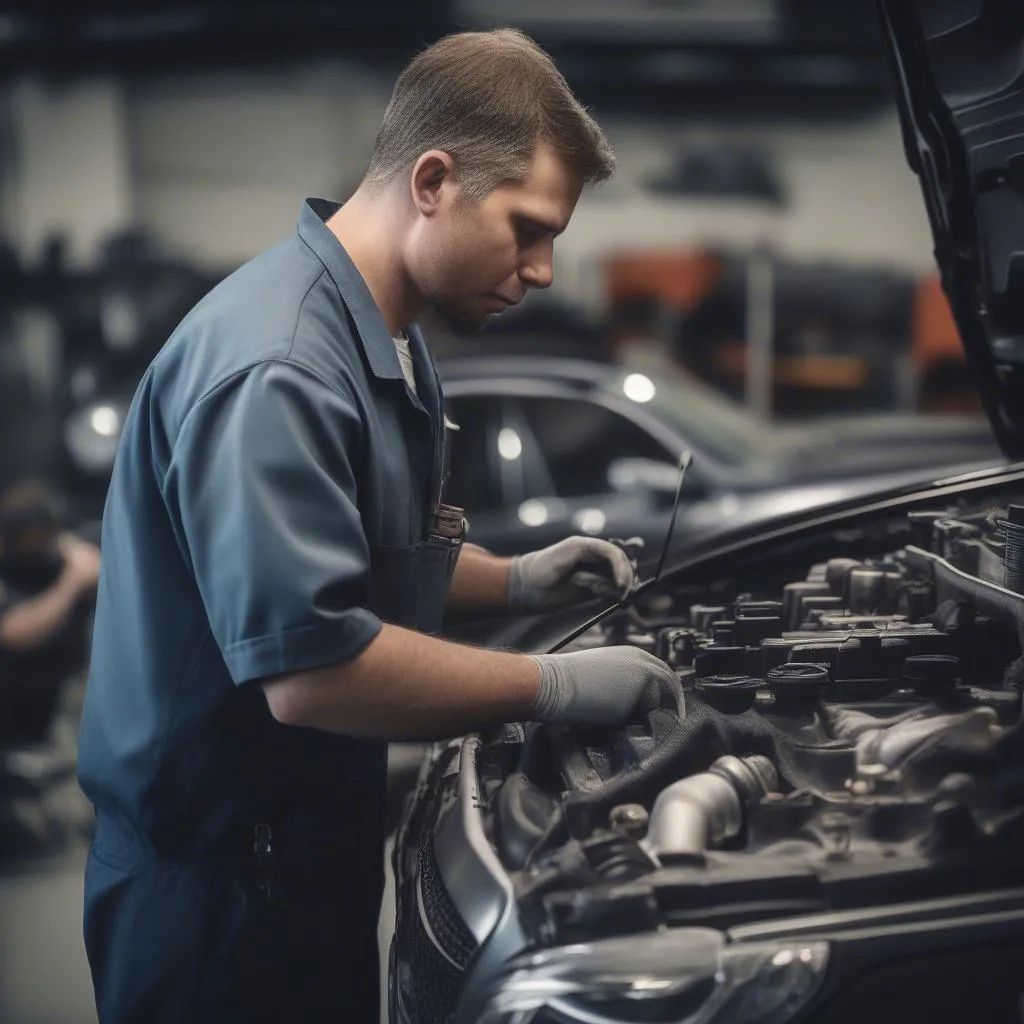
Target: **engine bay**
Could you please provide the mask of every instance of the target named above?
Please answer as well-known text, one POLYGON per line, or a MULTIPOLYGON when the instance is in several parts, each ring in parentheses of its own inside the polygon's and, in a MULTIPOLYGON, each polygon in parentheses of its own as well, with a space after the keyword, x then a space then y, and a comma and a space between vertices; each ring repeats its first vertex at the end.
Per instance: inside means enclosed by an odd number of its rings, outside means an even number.
POLYGON ((967 856, 980 886, 1020 878, 1020 862, 1005 852, 1021 834, 1024 808, 1016 759, 1024 670, 1021 649, 1024 600, 1020 593, 1024 508, 1013 506, 964 514, 950 508, 909 514, 910 544, 877 557, 829 559, 771 593, 759 590, 690 604, 683 619, 671 622, 656 602, 580 638, 578 645, 632 643, 647 648, 678 671, 684 689, 680 708, 661 707, 620 735, 587 736, 579 730, 526 728, 519 746, 502 737, 486 748, 481 770, 492 843, 506 869, 516 874, 520 900, 538 940, 550 942, 695 921, 725 926, 772 915, 882 901, 895 882, 923 898, 965 891, 957 863, 967 856), (608 890, 608 885, 644 879, 643 893, 608 890), (579 892, 604 887, 602 898, 580 901, 579 892))
POLYGON ((805 563, 799 575, 786 552, 740 577, 670 586, 578 637, 568 649, 633 643, 664 659, 679 675, 681 690, 616 732, 515 724, 434 750, 406 825, 407 875, 417 877, 416 907, 427 936, 418 970, 452 998, 488 929, 464 924, 488 899, 446 834, 455 808, 468 800, 514 910, 515 934, 504 954, 694 927, 735 930, 825 913, 877 912, 899 900, 977 899, 1024 883, 1024 735, 1020 727, 1024 673, 1024 506, 970 509, 954 506, 911 512, 893 529, 847 536, 842 555, 805 563))

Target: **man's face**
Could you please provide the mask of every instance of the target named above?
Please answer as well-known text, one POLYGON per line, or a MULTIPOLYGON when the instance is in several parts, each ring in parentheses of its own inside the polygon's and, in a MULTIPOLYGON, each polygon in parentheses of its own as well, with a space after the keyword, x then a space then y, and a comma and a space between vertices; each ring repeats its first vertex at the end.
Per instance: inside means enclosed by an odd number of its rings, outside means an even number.
POLYGON ((408 255, 410 270, 428 305, 457 333, 470 333, 481 328, 488 318, 521 301, 528 288, 548 288, 553 280, 553 240, 565 230, 581 192, 582 182, 548 146, 538 146, 524 180, 501 183, 480 202, 465 199, 452 187, 443 207, 422 226, 408 255))

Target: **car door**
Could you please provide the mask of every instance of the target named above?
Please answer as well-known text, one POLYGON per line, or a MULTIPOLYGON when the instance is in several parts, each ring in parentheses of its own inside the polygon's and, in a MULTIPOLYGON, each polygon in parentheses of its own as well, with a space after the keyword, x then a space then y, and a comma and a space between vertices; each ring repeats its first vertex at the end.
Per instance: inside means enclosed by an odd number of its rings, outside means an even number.
POLYGON ((676 457, 633 420, 585 396, 491 392, 449 396, 449 416, 461 429, 450 434, 448 499, 467 508, 471 540, 499 553, 510 554, 534 550, 576 533, 607 537, 642 536, 649 551, 659 549, 669 518, 671 496, 640 487, 626 489, 613 487, 611 467, 621 459, 651 460, 672 467, 676 457))
POLYGON ((529 550, 547 536, 555 536, 559 531, 543 530, 527 538, 530 506, 522 507, 535 495, 553 495, 555 491, 540 448, 524 420, 518 395, 486 393, 459 394, 446 400, 447 414, 449 418, 446 499, 466 509, 470 540, 498 554, 514 554, 529 550))

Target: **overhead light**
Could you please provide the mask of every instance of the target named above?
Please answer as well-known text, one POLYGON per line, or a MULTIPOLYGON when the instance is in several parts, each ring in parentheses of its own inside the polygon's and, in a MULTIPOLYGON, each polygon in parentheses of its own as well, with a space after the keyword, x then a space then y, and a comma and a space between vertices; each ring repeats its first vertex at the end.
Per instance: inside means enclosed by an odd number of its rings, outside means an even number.
POLYGON ((104 476, 110 472, 115 458, 123 425, 124 411, 107 402, 81 407, 71 414, 65 422, 62 433, 66 449, 75 468, 80 472, 95 476, 104 476))
POLYGON ((514 461, 519 459, 522 454, 522 443, 520 437, 516 431, 509 427, 505 427, 500 430, 497 443, 500 456, 507 461, 514 461))
POLYGON ((102 437, 113 437, 117 435, 121 427, 120 418, 116 410, 109 406, 102 405, 94 408, 90 416, 90 424, 94 432, 102 437))
POLYGON ((636 373, 626 376, 622 386, 624 395, 631 400, 638 403, 648 403, 655 397, 656 389, 650 378, 643 374, 636 373))
MULTIPOLYGON (((780 0, 730 0, 729 4, 716 0, 649 0, 643 3, 624 3, 620 0, 578 0, 554 3, 549 0, 517 0, 515 22, 524 30, 549 40, 578 42, 611 41, 626 44, 655 42, 659 44, 740 42, 747 43, 769 43, 781 38, 784 26, 780 0)), ((457 23, 473 27, 498 28, 508 22, 509 0, 454 0, 454 16, 457 23)))
POLYGON ((549 510, 545 503, 539 500, 532 499, 523 502, 518 509, 518 518, 525 526, 536 527, 544 525, 549 519, 549 510))

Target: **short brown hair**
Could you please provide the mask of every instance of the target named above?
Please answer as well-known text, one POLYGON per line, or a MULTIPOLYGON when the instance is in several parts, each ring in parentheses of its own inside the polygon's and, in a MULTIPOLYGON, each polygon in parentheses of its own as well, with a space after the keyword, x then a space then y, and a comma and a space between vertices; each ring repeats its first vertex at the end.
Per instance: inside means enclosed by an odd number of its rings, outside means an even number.
POLYGON ((453 158, 459 183, 467 196, 480 200, 502 181, 522 178, 538 145, 546 143, 589 185, 604 181, 614 172, 615 156, 602 130, 576 98, 549 55, 527 36, 511 28, 484 32, 468 32, 448 35, 418 54, 400 74, 377 135, 375 150, 364 181, 375 188, 388 183, 429 149, 443 150, 453 158))

